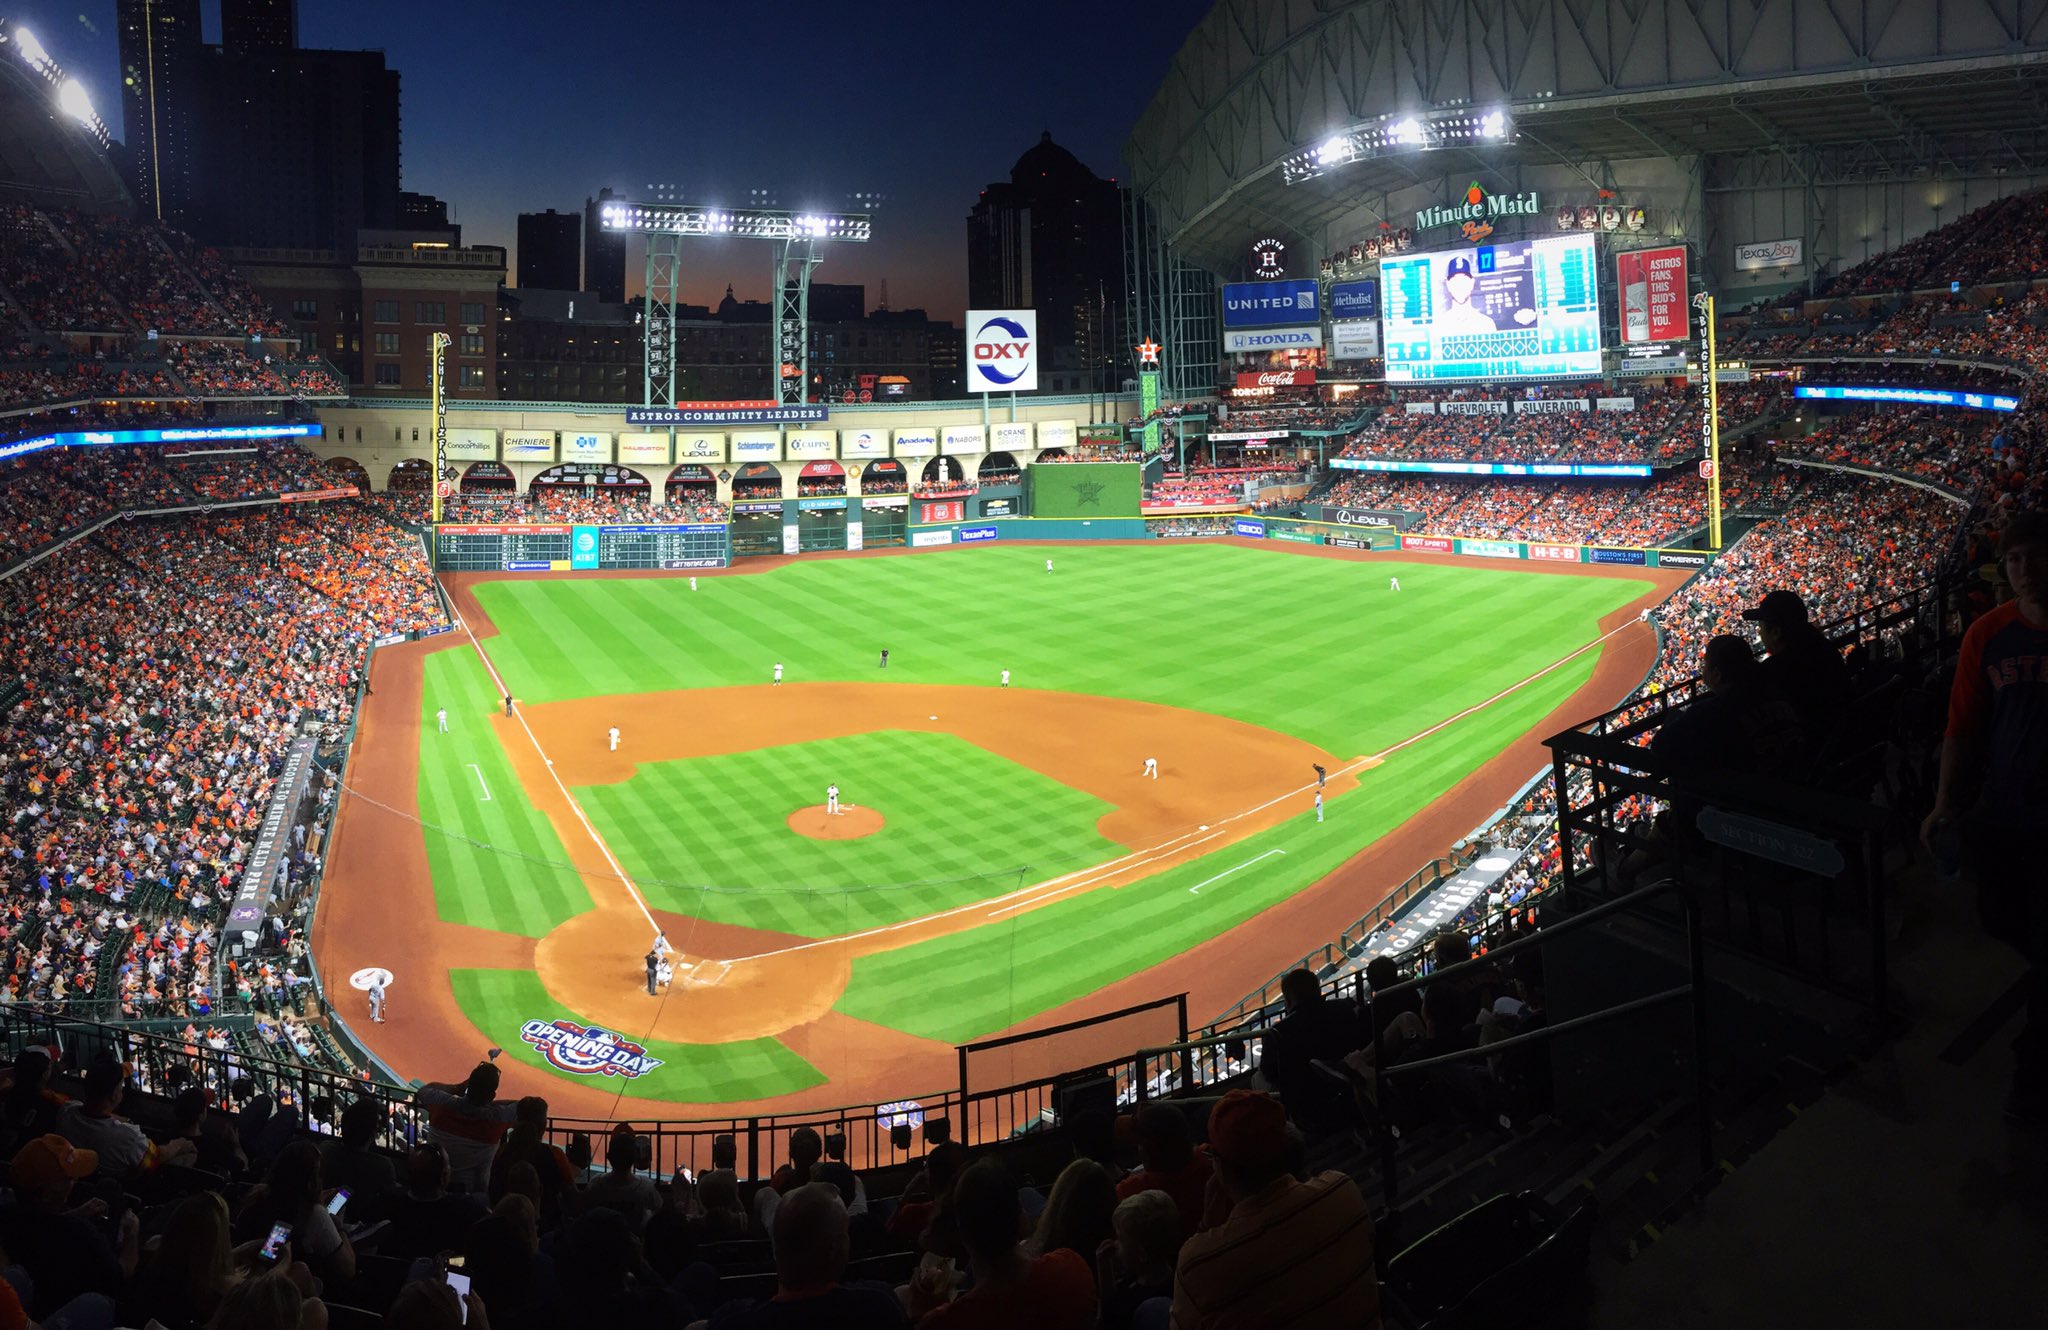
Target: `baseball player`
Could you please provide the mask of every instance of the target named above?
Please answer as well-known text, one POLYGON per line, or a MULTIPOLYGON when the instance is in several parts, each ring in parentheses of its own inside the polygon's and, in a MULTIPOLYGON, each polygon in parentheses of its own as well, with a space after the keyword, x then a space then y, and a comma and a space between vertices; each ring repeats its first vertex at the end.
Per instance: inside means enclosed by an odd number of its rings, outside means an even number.
POLYGON ((1314 803, 1316 819, 1319 824, 1324 821, 1324 797, 1320 787, 1315 794, 1314 803))
POLYGON ((665 931, 660 931, 653 942, 654 953, 658 956, 664 957, 673 953, 674 949, 665 935, 665 931))
POLYGON ((834 783, 827 786, 827 807, 828 815, 836 815, 840 814, 839 797, 839 787, 834 783))
POLYGON ((1390 578, 1390 591, 1397 592, 1401 589, 1399 580, 1396 576, 1390 578))
POLYGON ((443 733, 447 733, 449 729, 447 717, 447 711, 445 707, 437 708, 436 716, 439 732, 443 733))
POLYGON ((646 983, 647 993, 651 996, 657 996, 657 981, 659 968, 662 963, 662 958, 657 950, 651 949, 645 956, 646 983))
POLYGON ((673 982, 673 966, 669 959, 664 956, 657 963, 655 977, 656 987, 661 988, 666 988, 673 982))
POLYGON ((1008 668, 1001 670, 1000 681, 1000 686, 1007 689, 1010 685, 1011 673, 1008 668))
POLYGON ((513 706, 513 698, 509 695, 505 695, 504 701, 505 717, 510 718, 514 715, 513 706))
POLYGON ((386 998, 385 987, 381 976, 374 976, 367 992, 373 1023, 383 1023, 385 1018, 383 1014, 386 998))
POLYGON ((780 662, 776 662, 773 668, 773 681, 774 685, 779 686, 783 679, 783 664, 780 662))
POLYGON ((608 732, 609 746, 609 751, 616 752, 619 745, 620 735, 620 731, 618 727, 614 726, 609 728, 608 732))
POLYGON ((1148 757, 1145 761, 1143 774, 1156 780, 1158 776, 1157 762, 1155 757, 1148 757))
POLYGON ((1312 764, 1312 769, 1315 771, 1318 791, 1323 789, 1326 783, 1326 770, 1322 764, 1312 764))
POLYGON ((1050 575, 1053 571, 1053 562, 1049 557, 1046 561, 1046 572, 1050 575))
POLYGON ((698 580, 696 576, 689 577, 689 586, 691 591, 694 592, 698 589, 697 582, 698 580))
POLYGON ((880 668, 886 669, 889 662, 889 650, 885 648, 880 650, 880 668))

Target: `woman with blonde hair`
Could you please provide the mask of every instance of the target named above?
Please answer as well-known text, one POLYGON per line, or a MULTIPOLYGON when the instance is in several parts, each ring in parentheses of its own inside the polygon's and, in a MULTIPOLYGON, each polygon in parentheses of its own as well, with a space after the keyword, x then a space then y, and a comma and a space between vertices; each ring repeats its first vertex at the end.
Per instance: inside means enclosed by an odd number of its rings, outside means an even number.
POLYGON ((212 1317, 232 1289, 244 1278, 232 1246, 226 1201, 219 1193, 203 1192, 185 1198, 173 1208, 162 1233, 143 1260, 123 1309, 123 1324, 140 1325, 152 1320, 171 1330, 197 1330, 212 1317))
POLYGON ((1064 1169, 1055 1182, 1033 1235, 1033 1246, 1040 1256, 1062 1249, 1071 1250, 1088 1263, 1092 1273, 1101 1244, 1113 1236, 1112 1216, 1117 1204, 1114 1182, 1106 1168, 1094 1159, 1077 1158, 1064 1169))

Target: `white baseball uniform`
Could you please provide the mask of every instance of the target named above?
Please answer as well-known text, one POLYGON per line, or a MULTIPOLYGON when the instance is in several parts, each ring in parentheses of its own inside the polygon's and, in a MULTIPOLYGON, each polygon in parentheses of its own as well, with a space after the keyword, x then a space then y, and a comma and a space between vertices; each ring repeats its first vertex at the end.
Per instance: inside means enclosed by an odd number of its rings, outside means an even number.
POLYGON ((447 712, 445 707, 437 710, 436 714, 439 731, 443 733, 448 732, 447 712))
POLYGON ((839 813, 839 788, 835 783, 828 786, 827 795, 827 802, 828 814, 835 815, 839 813))
POLYGON ((1049 558, 1046 562, 1046 570, 1049 575, 1053 572, 1053 561, 1049 558))
POLYGON ((693 575, 689 580, 690 589, 694 592, 698 589, 697 584, 697 578, 693 575))
POLYGON ((1397 592, 1401 589, 1398 577, 1392 577, 1390 580, 1390 590, 1397 592))
POLYGON ((1314 803, 1317 823, 1321 823, 1324 819, 1324 798, 1322 793, 1319 789, 1315 796, 1314 803))
POLYGON ((384 1021, 383 1010, 385 1002, 385 989, 381 981, 372 983, 367 992, 373 1022, 380 1023, 384 1021))
POLYGON ((1006 688, 1010 685, 1011 672, 1007 669, 1001 670, 1001 687, 1006 688))
POLYGON ((773 674, 773 680, 776 685, 779 685, 783 678, 783 664, 779 662, 774 665, 773 674))
POLYGON ((658 933, 652 947, 658 956, 664 957, 672 953, 674 949, 666 937, 665 933, 658 933))
POLYGON ((1148 757, 1145 761, 1144 775, 1156 779, 1158 775, 1157 764, 1156 758, 1148 757))
POLYGON ((619 746, 620 732, 619 728, 615 726, 610 728, 608 732, 609 744, 609 750, 615 752, 619 746))

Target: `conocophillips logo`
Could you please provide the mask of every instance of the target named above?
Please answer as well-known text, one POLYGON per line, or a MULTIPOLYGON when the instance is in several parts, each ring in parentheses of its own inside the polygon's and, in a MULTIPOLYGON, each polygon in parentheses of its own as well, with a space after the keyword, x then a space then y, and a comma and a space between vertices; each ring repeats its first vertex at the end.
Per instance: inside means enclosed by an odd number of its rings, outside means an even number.
POLYGON ((1005 388, 1031 373, 1033 349, 1031 336, 1020 322, 1008 317, 999 315, 985 320, 970 339, 969 352, 977 382, 1005 388))
POLYGON ((572 1074, 618 1076, 630 1079, 646 1075, 663 1064, 662 1060, 649 1057, 644 1047, 608 1030, 564 1019, 551 1022, 527 1021, 521 1030, 521 1039, 535 1047, 552 1067, 572 1074))

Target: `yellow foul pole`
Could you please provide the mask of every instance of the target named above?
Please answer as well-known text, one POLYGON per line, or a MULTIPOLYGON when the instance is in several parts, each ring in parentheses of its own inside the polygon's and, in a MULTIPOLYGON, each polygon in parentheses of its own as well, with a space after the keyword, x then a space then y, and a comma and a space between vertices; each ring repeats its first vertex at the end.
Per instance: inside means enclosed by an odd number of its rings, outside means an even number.
POLYGON ((442 519, 442 486, 448 475, 446 452, 447 435, 445 389, 445 371, 446 353, 451 341, 448 333, 435 333, 432 337, 430 373, 430 394, 433 449, 431 515, 432 523, 438 527, 442 519))
POLYGON ((1721 463, 1719 451, 1718 388, 1718 361, 1714 298, 1704 291, 1693 299, 1699 315, 1701 371, 1704 382, 1702 426, 1708 488, 1709 548, 1716 551, 1722 548, 1721 463))

